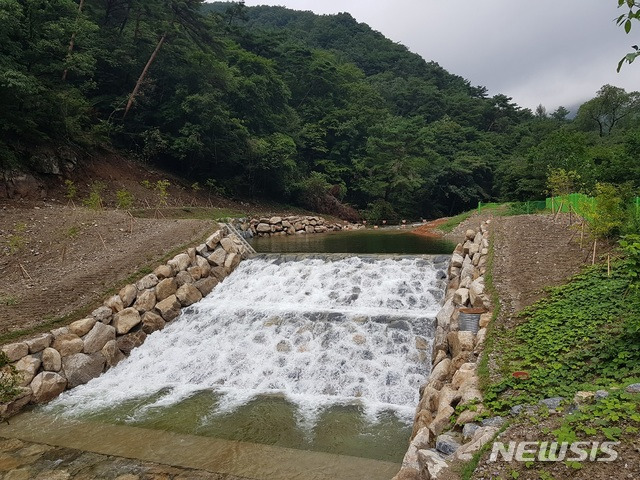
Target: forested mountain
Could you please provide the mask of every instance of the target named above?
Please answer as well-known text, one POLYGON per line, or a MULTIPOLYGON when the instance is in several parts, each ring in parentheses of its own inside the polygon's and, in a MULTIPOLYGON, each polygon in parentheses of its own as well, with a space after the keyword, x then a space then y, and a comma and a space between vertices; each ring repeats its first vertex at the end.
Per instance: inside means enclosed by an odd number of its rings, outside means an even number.
POLYGON ((519 107, 504 95, 488 96, 485 87, 477 87, 412 53, 347 14, 323 16, 276 7, 249 7, 236 3, 203 4, 202 0, 1 0, 0 9, 0 168, 28 168, 38 147, 64 145, 87 153, 106 145, 161 166, 222 192, 240 196, 264 196, 335 213, 349 214, 339 203, 353 205, 371 220, 428 217, 451 214, 491 199, 522 200, 544 197, 549 168, 577 169, 587 190, 598 181, 637 181, 640 177, 636 160, 640 149, 636 95, 606 85, 570 122, 563 108, 548 116, 541 106, 535 113, 519 107))

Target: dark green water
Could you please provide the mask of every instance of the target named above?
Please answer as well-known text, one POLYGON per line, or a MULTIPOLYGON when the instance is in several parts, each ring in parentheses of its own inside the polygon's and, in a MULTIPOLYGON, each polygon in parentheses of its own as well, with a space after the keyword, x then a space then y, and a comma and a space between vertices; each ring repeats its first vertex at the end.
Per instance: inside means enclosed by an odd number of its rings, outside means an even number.
POLYGON ((407 441, 412 428, 390 411, 382 412, 374 422, 367 418, 361 406, 356 404, 336 405, 323 409, 311 426, 305 424, 295 405, 281 395, 261 395, 230 412, 218 411, 219 395, 211 391, 202 391, 172 406, 151 407, 161 394, 107 408, 96 413, 80 415, 80 419, 96 422, 134 426, 149 429, 267 445, 381 460, 391 462, 400 462, 406 450, 407 441))
POLYGON ((337 232, 331 232, 324 234, 304 234, 255 238, 250 241, 257 252, 266 253, 339 253, 372 254, 378 253, 391 254, 450 254, 456 246, 452 243, 442 239, 426 237, 414 234, 407 230, 398 229, 380 230, 364 230, 337 232))

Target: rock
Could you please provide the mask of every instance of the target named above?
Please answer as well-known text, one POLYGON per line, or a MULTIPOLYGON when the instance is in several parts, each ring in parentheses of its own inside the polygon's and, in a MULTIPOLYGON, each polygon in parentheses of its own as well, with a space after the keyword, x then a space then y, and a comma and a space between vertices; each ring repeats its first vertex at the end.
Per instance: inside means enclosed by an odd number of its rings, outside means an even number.
POLYGON ((165 327, 166 323, 163 318, 159 315, 153 312, 146 312, 142 317, 142 329, 146 334, 150 334, 154 332, 162 329, 165 327))
POLYGON ((489 324, 491 320, 492 316, 492 313, 485 313, 480 315, 479 326, 481 328, 486 328, 489 324))
POLYGON ((63 334, 56 337, 53 343, 53 348, 57 350, 63 358, 68 356, 82 352, 84 344, 81 338, 77 335, 70 333, 66 333, 68 334, 63 334))
POLYGON ((226 259, 227 253, 222 247, 218 247, 206 260, 213 266, 223 266, 226 259))
POLYGON ((472 438, 479 427, 479 425, 475 423, 465 423, 462 432, 464 439, 468 439, 472 438))
POLYGON ((223 234, 222 230, 219 230, 215 232, 205 241, 206 246, 211 250, 215 249, 222 238, 223 234))
POLYGON ((241 256, 235 253, 229 253, 226 258, 224 265, 226 269, 231 270, 235 269, 236 266, 240 263, 241 257, 241 256))
POLYGON ((194 266, 196 267, 190 267, 187 269, 187 273, 192 277, 193 281, 196 281, 201 279, 203 275, 202 274, 202 269, 198 266, 194 266))
POLYGON ((125 308, 131 306, 136 298, 138 291, 135 285, 128 284, 120 290, 119 295, 125 308))
POLYGON ((160 281, 165 279, 170 278, 173 276, 173 270, 171 266, 167 265, 160 265, 153 272, 159 280, 160 281))
POLYGON ((460 395, 460 405, 466 405, 475 401, 480 401, 484 400, 482 394, 474 383, 464 385, 459 391, 460 395))
POLYGON ((115 366, 121 361, 126 358, 124 354, 120 351, 117 344, 116 339, 108 341, 101 350, 102 355, 105 357, 106 367, 110 368, 115 366))
POLYGON ((461 269, 464 260, 463 256, 458 253, 454 253, 452 256, 451 261, 451 266, 454 267, 460 267, 461 269))
POLYGON ((438 411, 436 416, 429 426, 429 429, 434 436, 436 436, 443 432, 450 422, 450 418, 455 412, 454 408, 450 406, 445 406, 442 410, 438 411))
POLYGON ((357 335, 353 335, 352 340, 355 344, 359 345, 363 345, 366 343, 366 339, 363 335, 359 334, 355 334, 357 335))
POLYGON ((470 241, 472 241, 474 240, 476 236, 476 232, 474 230, 470 229, 468 229, 465 234, 466 239, 470 241))
POLYGON ((486 328, 480 328, 475 337, 475 345, 474 352, 479 354, 483 349, 484 348, 484 344, 486 340, 487 330, 486 328))
MULTIPOLYGON (((29 403, 32 397, 32 392, 31 388, 27 387, 19 387, 19 391, 12 401, 8 403, 0 404, 0 418, 6 419, 20 412, 23 408, 23 407, 29 403)), ((10 474, 7 474, 4 479, 10 478, 10 474)))
POLYGON ((429 448, 430 437, 431 437, 429 429, 423 426, 417 433, 412 440, 411 444, 415 446, 417 450, 429 448))
POLYGON ((53 340, 53 335, 50 333, 43 333, 32 338, 25 340, 29 350, 29 353, 37 353, 41 351, 50 346, 53 340))
POLYGON ((394 476, 392 480, 422 480, 420 473, 417 468, 402 467, 396 476, 394 476))
POLYGON ((42 355, 42 366, 43 370, 56 372, 60 371, 62 365, 62 361, 60 353, 53 348, 49 347, 43 350, 42 355))
POLYGON ((104 305, 108 307, 112 310, 113 314, 121 311, 124 309, 124 305, 119 295, 115 295, 107 299, 104 303, 104 305))
POLYGON ((291 351, 291 345, 288 341, 284 340, 281 340, 276 346, 276 350, 281 353, 286 353, 291 351))
POLYGON ((468 303, 469 297, 469 290, 466 288, 459 288, 459 289, 455 291, 453 298, 453 304, 457 306, 464 306, 468 303))
POLYGON ((211 271, 211 266, 206 258, 199 256, 196 259, 196 264, 197 266, 200 270, 201 274, 201 278, 204 278, 209 276, 211 271))
POLYGON ((69 332, 78 336, 81 337, 87 334, 93 327, 97 323, 96 318, 90 317, 88 318, 82 319, 72 323, 69 326, 69 332))
POLYGON ((436 442, 436 450, 441 453, 447 456, 454 454, 461 446, 452 436, 446 434, 442 434, 437 437, 436 442))
POLYGON ((155 274, 152 273, 147 275, 141 279, 136 283, 136 287, 139 292, 153 288, 159 283, 159 280, 155 274))
POLYGON ((529 415, 534 415, 536 412, 536 407, 531 405, 516 405, 510 408, 510 415, 515 416, 517 416, 524 412, 529 415))
POLYGON ((190 266, 191 260, 187 253, 182 253, 177 255, 172 259, 167 262, 167 265, 172 268, 173 272, 177 273, 186 270, 190 266))
POLYGON ((113 326, 115 327, 117 335, 122 335, 127 333, 141 322, 140 314, 136 308, 130 307, 116 314, 113 321, 113 326))
POLYGON ((456 420, 456 425, 465 425, 475 421, 476 417, 480 414, 480 409, 475 410, 477 411, 467 410, 466 410, 460 414, 456 420))
POLYGON ((499 416, 495 416, 495 417, 486 418, 481 421, 481 426, 484 427, 500 427, 506 423, 506 421, 503 417, 499 416))
POLYGON ((417 350, 421 350, 424 351, 428 350, 429 345, 428 341, 424 338, 419 336, 417 336, 415 340, 415 346, 417 350))
POLYGON ((175 279, 177 287, 179 288, 185 284, 190 284, 194 283, 194 280, 192 276, 186 271, 181 271, 176 275, 175 279))
POLYGON ((455 331, 449 333, 447 337, 448 342, 450 351, 453 357, 458 357, 461 353, 466 352, 472 352, 474 349, 474 340, 475 336, 472 332, 462 331, 455 331))
POLYGON ((199 290, 203 297, 207 296, 216 287, 219 282, 214 276, 210 276, 195 282, 194 286, 199 290))
POLYGON ((112 319, 113 313, 112 309, 106 306, 102 306, 92 312, 92 316, 98 321, 106 324, 110 323, 112 319))
POLYGON ((53 335, 54 339, 55 340, 58 336, 70 333, 68 327, 64 326, 66 327, 62 327, 55 329, 54 329, 49 332, 53 335))
POLYGON ((177 295, 172 295, 161 302, 157 303, 155 307, 158 311, 164 320, 168 322, 176 318, 180 313, 181 305, 176 296, 177 295))
POLYGON ((86 354, 91 354, 100 351, 106 343, 116 338, 116 329, 112 326, 98 322, 93 327, 89 333, 83 338, 84 344, 83 352, 86 354))
POLYGON ((625 390, 626 393, 635 394, 636 394, 640 393, 640 383, 635 383, 626 387, 625 390))
POLYGON ((440 362, 431 372, 430 379, 438 380, 443 381, 447 379, 449 369, 451 362, 450 358, 446 358, 440 362))
POLYGON ((609 392, 608 392, 605 390, 599 390, 595 392, 595 396, 594 397, 596 401, 599 401, 609 396, 609 392))
POLYGON ((539 402, 542 405, 546 406, 550 411, 554 411, 561 405, 565 398, 561 397, 551 397, 553 398, 548 398, 544 399, 539 402))
POLYGON ((177 291, 175 296, 183 307, 191 305, 201 300, 202 299, 202 295, 198 289, 194 285, 190 284, 183 284, 177 291))
POLYGON ((231 238, 227 237, 226 237, 221 240, 220 244, 225 251, 229 254, 232 253, 238 253, 238 249, 236 245, 231 238))
POLYGON ((438 326, 441 326, 445 328, 449 327, 452 317, 455 311, 455 307, 453 302, 453 298, 446 301, 436 316, 438 326))
POLYGON ((116 338, 117 346, 125 355, 129 355, 132 350, 137 347, 143 344, 147 336, 145 332, 141 330, 139 331, 120 336, 116 338))
POLYGON ((105 363, 105 357, 100 353, 96 353, 89 355, 82 353, 78 353, 62 358, 62 368, 67 379, 68 383, 68 388, 72 388, 86 383, 90 380, 97 377, 102 373, 105 363))
POLYGON ((418 458, 419 470, 422 472, 427 471, 431 477, 427 478, 437 478, 441 471, 448 468, 447 462, 435 451, 428 449, 423 449, 418 451, 418 458))
POLYGON ((178 287, 175 278, 167 278, 162 280, 155 286, 155 294, 157 302, 164 300, 170 296, 176 293, 178 287))
POLYGON ((433 352, 435 355, 432 360, 432 364, 434 367, 438 365, 441 361, 448 357, 444 350, 434 350, 433 352))
POLYGON ((36 375, 30 385, 33 394, 31 402, 36 404, 49 402, 63 392, 67 385, 67 379, 60 374, 50 371, 45 371, 36 375))
POLYGON ((138 297, 133 307, 134 309, 138 310, 141 314, 145 312, 153 309, 156 303, 156 296, 154 287, 141 292, 138 297))
POLYGON ((31 383, 37 372, 41 364, 41 359, 34 355, 27 355, 19 360, 14 366, 17 372, 20 376, 20 380, 19 385, 25 387, 31 383))
POLYGON ((499 430, 497 427, 482 427, 477 429, 473 436, 472 441, 464 445, 457 450, 455 456, 458 459, 464 461, 469 461, 473 458, 473 454, 475 453, 487 443, 492 440, 495 435, 499 430))
POLYGON ((593 401, 595 396, 595 393, 590 391, 579 391, 574 395, 573 402, 579 405, 581 405, 589 403, 593 401))
POLYGON ((452 378, 451 384, 454 389, 458 389, 464 384, 468 384, 472 382, 477 384, 476 365, 475 363, 464 363, 454 374, 452 378))
POLYGON ((277 216, 275 216, 270 218, 269 222, 271 225, 275 225, 282 222, 282 218, 277 216))
POLYGON ((256 228, 257 233, 270 233, 271 231, 271 226, 267 223, 259 223, 256 228))

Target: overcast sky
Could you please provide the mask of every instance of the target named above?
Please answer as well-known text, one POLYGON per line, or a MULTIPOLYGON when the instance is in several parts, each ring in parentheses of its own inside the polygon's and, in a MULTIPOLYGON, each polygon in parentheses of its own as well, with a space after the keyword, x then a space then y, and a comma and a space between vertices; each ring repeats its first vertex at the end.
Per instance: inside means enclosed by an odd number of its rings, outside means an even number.
POLYGON ((616 73, 617 61, 630 51, 630 46, 640 42, 640 21, 628 36, 613 20, 623 11, 618 9, 616 0, 393 0, 245 0, 246 5, 280 5, 299 10, 309 10, 323 14, 348 12, 392 40, 403 44, 426 59, 435 61, 452 73, 462 76, 473 84, 486 86, 491 94, 502 93, 512 97, 519 105, 533 109, 541 102, 550 113, 560 105, 572 108, 593 97, 602 84, 610 84, 622 87, 629 91, 640 90, 640 63, 624 66, 620 74, 616 73))

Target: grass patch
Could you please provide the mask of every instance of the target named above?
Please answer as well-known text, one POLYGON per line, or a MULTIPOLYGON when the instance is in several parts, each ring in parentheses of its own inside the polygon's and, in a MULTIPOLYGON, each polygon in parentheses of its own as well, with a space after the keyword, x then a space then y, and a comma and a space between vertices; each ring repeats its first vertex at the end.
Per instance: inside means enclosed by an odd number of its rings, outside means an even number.
POLYGON ((132 210, 131 213, 134 217, 141 218, 157 218, 159 212, 164 218, 175 219, 219 220, 232 217, 242 217, 247 215, 239 211, 230 209, 222 208, 194 207, 175 207, 173 208, 149 209, 140 209, 132 210))
POLYGON ((438 229, 445 233, 450 233, 453 229, 476 213, 476 210, 469 210, 471 211, 464 212, 455 216, 450 218, 437 227, 438 229))

